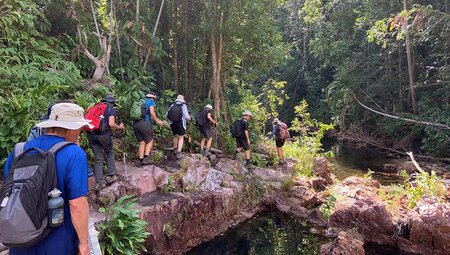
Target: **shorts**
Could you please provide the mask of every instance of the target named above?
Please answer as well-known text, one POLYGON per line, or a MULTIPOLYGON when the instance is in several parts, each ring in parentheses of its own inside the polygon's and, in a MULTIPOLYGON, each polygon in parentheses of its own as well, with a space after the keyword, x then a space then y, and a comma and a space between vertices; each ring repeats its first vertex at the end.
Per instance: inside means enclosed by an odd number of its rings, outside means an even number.
POLYGON ((212 130, 213 129, 209 128, 200 127, 199 129, 200 133, 200 137, 203 138, 208 139, 212 137, 212 130))
POLYGON ((236 138, 236 144, 237 148, 242 148, 246 151, 250 149, 247 139, 244 137, 242 138, 236 138))
POLYGON ((146 143, 148 143, 152 141, 153 139, 153 127, 151 122, 143 120, 140 120, 133 123, 133 130, 135 135, 138 142, 142 142, 143 141, 146 143))
POLYGON ((275 139, 276 147, 279 148, 280 148, 284 146, 285 142, 285 141, 286 140, 277 138, 275 139))
POLYGON ((177 135, 182 136, 186 134, 186 131, 183 125, 183 124, 182 120, 174 122, 170 125, 170 127, 172 131, 173 135, 177 135))

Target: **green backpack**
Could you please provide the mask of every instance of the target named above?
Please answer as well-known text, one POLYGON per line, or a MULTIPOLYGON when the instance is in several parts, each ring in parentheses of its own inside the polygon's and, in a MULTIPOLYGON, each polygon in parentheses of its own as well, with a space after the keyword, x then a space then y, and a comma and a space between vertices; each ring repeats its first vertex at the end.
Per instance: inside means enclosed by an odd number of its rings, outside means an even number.
POLYGON ((134 102, 131 108, 130 115, 130 119, 133 121, 138 121, 144 119, 147 112, 145 101, 142 100, 134 102))

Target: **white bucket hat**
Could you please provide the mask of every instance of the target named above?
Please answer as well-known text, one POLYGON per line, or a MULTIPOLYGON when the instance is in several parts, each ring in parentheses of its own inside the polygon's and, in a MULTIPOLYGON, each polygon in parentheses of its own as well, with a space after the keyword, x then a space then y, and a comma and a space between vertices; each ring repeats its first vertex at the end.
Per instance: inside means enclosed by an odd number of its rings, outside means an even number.
POLYGON ((208 104, 203 108, 206 109, 212 110, 213 108, 211 104, 208 104))
POLYGON ((36 125, 36 126, 44 128, 58 127, 71 130, 75 130, 84 127, 82 126, 87 126, 93 128, 92 124, 89 124, 90 120, 86 120, 84 117, 84 110, 79 106, 75 104, 71 103, 59 103, 52 106, 50 114, 48 120, 42 122, 36 125))
POLYGON ((275 118, 273 121, 273 123, 279 123, 280 122, 278 118, 275 118))
POLYGON ((252 116, 252 113, 250 111, 246 110, 245 110, 242 115, 245 116, 252 116))
POLYGON ((182 95, 178 95, 175 101, 176 102, 178 102, 185 103, 184 96, 182 95))
POLYGON ((152 92, 151 92, 145 95, 147 96, 144 97, 148 98, 151 98, 156 99, 156 94, 152 92))

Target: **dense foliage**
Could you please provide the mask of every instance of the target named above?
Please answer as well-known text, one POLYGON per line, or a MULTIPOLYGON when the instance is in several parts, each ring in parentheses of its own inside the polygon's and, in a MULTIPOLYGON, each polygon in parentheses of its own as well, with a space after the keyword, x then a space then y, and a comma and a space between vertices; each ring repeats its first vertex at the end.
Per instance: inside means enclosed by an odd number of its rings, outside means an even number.
MULTIPOLYGON (((69 98, 84 107, 92 105, 107 93, 113 93, 118 101, 119 119, 127 125, 125 132, 116 135, 121 145, 116 147, 122 158, 133 157, 136 146, 128 116, 131 105, 149 91, 157 92, 157 115, 163 119, 169 105, 178 93, 184 94, 194 117, 206 103, 214 104, 214 116, 219 119, 214 146, 231 152, 234 148, 233 141, 228 134, 228 126, 245 108, 255 113, 251 125, 254 140, 269 132, 271 118, 279 117, 286 122, 293 120, 304 121, 293 109, 304 99, 308 102, 313 118, 328 123, 332 121, 343 131, 356 131, 381 145, 398 149, 407 147, 442 157, 448 157, 450 150, 450 131, 446 128, 409 123, 390 119, 366 110, 357 101, 378 111, 412 119, 449 125, 450 120, 449 33, 449 1, 423 0, 398 2, 375 0, 257 0, 153 1, 149 2, 121 0, 44 1, 40 0, 0 0, 0 113, 3 117, 0 121, 0 156, 3 162, 15 143, 25 139, 30 129, 46 111, 50 103, 69 98), (411 61, 407 61, 407 48, 410 49, 411 61)), ((155 128, 157 145, 170 144, 170 132, 163 128, 155 128)), ((197 138, 197 130, 191 126, 188 131, 193 139, 197 138)))

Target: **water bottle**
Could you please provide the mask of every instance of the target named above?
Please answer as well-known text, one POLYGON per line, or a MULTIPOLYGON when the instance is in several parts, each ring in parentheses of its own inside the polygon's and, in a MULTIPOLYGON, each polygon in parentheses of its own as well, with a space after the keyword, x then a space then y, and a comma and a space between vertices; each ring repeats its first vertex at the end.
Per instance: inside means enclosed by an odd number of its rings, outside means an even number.
POLYGON ((49 226, 52 227, 57 227, 63 224, 64 218, 64 200, 61 196, 60 198, 61 191, 56 188, 47 194, 51 197, 48 201, 48 214, 49 226))

